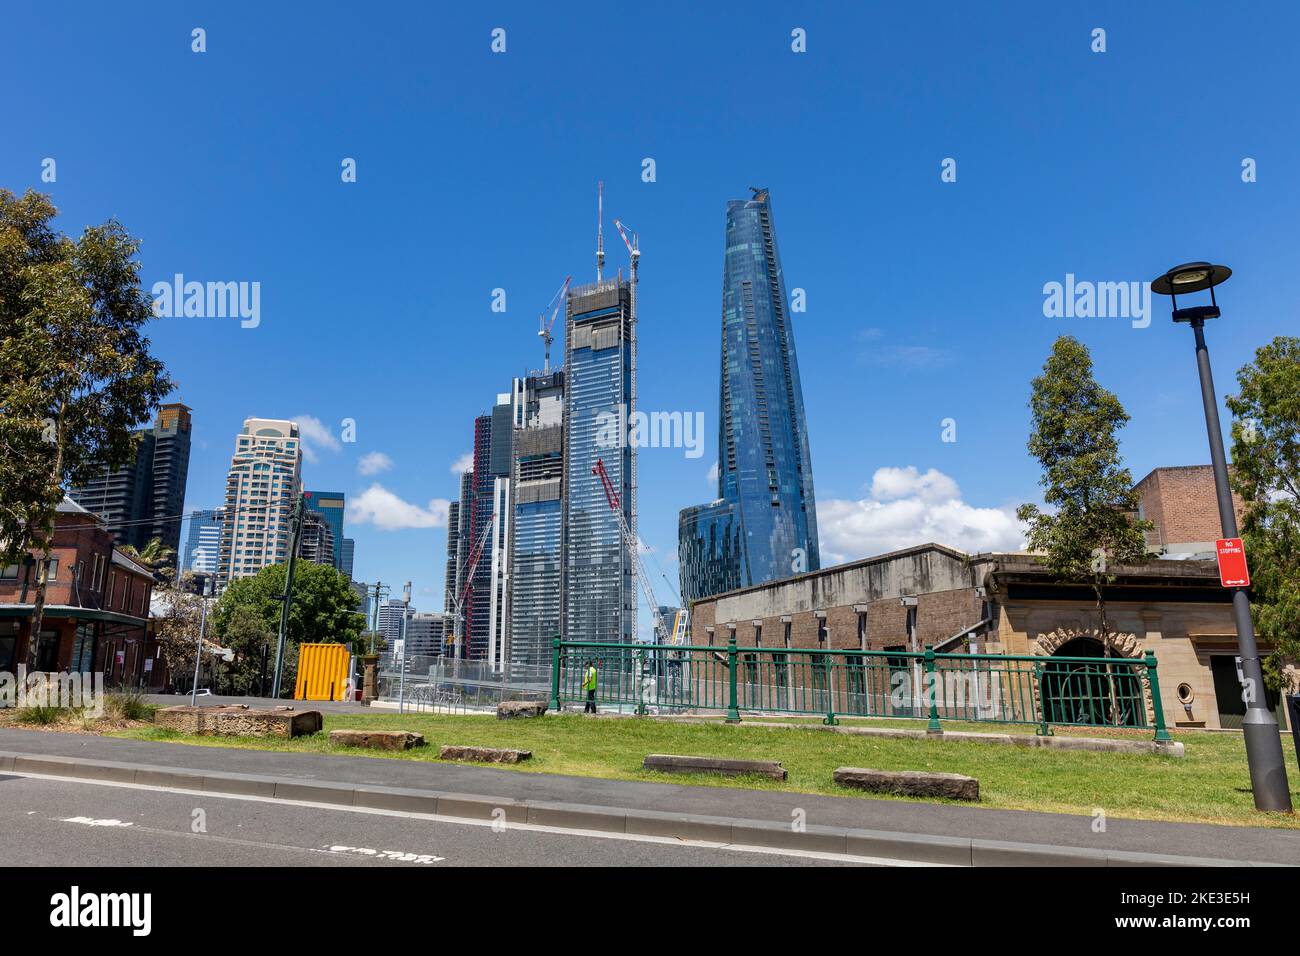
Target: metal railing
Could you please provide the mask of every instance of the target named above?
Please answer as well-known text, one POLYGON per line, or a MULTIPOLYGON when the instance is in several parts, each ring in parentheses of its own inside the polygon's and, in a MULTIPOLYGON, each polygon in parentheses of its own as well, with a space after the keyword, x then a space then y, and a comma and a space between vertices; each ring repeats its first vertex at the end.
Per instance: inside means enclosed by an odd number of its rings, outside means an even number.
POLYGON ((825 724, 837 724, 841 716, 927 719, 929 730, 940 731, 942 720, 1035 725, 1038 734, 1051 735, 1051 725, 1152 729, 1156 741, 1170 740, 1163 715, 1155 656, 1149 649, 1143 658, 1025 656, 898 651, 825 650, 739 646, 687 646, 561 641, 554 639, 549 704, 556 711, 566 702, 587 702, 586 684, 589 665, 596 666, 596 704, 647 714, 721 710, 729 721, 739 721, 741 712, 821 716, 825 724))

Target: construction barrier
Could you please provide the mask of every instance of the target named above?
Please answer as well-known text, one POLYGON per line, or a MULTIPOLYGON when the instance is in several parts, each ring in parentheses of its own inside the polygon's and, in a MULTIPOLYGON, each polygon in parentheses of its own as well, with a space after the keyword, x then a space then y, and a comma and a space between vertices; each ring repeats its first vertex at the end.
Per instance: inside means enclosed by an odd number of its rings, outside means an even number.
POLYGON ((294 697, 298 700, 343 700, 345 697, 350 665, 350 655, 345 644, 301 644, 299 650, 299 657, 294 697))

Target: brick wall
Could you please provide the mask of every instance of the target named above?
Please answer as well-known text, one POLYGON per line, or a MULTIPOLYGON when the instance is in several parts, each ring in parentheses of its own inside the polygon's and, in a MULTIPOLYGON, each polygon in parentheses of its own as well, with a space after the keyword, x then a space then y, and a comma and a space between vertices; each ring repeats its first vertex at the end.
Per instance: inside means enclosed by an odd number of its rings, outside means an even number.
MULTIPOLYGON (((1155 529, 1148 533, 1148 543, 1153 546, 1210 541, 1223 537, 1218 512, 1212 468, 1208 465, 1156 468, 1136 486, 1145 518, 1155 523, 1155 529)), ((1233 494, 1234 505, 1239 523, 1243 510, 1241 500, 1233 494)))

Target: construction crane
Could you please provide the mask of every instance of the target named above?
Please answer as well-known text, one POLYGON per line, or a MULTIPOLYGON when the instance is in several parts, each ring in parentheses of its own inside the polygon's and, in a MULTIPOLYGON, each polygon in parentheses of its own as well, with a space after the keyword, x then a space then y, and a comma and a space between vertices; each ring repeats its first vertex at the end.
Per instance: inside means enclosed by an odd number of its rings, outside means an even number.
MULTIPOLYGON (((637 328, 638 324, 637 297, 639 255, 639 235, 633 230, 629 239, 629 231, 619 219, 613 219, 614 224, 627 249, 629 256, 629 355, 630 387, 628 411, 629 417, 637 411, 638 349, 637 328)), ((637 462, 638 449, 635 442, 630 449, 631 462, 630 473, 630 512, 632 516, 631 529, 634 539, 636 535, 636 517, 638 513, 637 462)))
POLYGON ((572 280, 572 275, 566 277, 562 286, 539 316, 539 336, 543 339, 545 353, 544 374, 549 373, 549 365, 550 349, 553 342, 552 330, 558 316, 559 311, 565 300, 565 296, 572 280), (546 321, 546 310, 552 310, 550 320, 546 321))
POLYGON ((603 242, 603 181, 598 181, 598 234, 597 257, 597 274, 596 272, 597 283, 601 283, 603 276, 603 269, 605 256, 603 242))
POLYGON ((465 584, 459 595, 454 598, 453 613, 453 634, 446 642, 453 645, 455 657, 464 659, 465 637, 464 630, 465 618, 464 611, 465 603, 473 587, 473 575, 486 544, 497 522, 495 514, 471 549, 464 566, 464 578, 465 584))
POLYGON ((667 632, 654 591, 639 555, 638 541, 630 528, 622 511, 620 498, 607 472, 602 460, 598 459, 592 471, 601 480, 609 506, 618 520, 621 535, 625 547, 631 555, 639 584, 653 613, 655 644, 669 644, 673 636, 667 632))

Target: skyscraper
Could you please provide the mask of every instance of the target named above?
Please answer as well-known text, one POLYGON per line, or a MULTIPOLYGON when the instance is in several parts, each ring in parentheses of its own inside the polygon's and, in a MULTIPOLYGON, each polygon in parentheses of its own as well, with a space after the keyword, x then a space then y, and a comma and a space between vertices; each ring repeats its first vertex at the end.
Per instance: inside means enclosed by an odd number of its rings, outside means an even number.
MULTIPOLYGON (((134 460, 121 468, 104 470, 84 486, 69 490, 69 497, 102 519, 118 545, 130 545, 142 550, 154 536, 177 555, 180 551, 180 537, 189 462, 191 434, 190 408, 177 402, 161 405, 155 425, 137 432, 138 443, 134 460)), ((174 555, 170 563, 176 566, 177 560, 174 555)))
POLYGON ((341 563, 339 569, 351 580, 354 572, 355 550, 355 539, 345 537, 342 539, 341 556, 341 563))
POLYGON ((513 490, 509 574, 509 662, 512 668, 533 668, 550 662, 552 638, 561 631, 561 580, 564 372, 559 370, 515 380, 516 412, 514 423, 513 490))
POLYGON ((301 450, 298 425, 292 421, 249 418, 238 436, 227 481, 225 512, 218 572, 220 580, 227 582, 239 577, 254 575, 264 567, 287 561, 290 541, 290 521, 296 497, 301 491, 301 450))
POLYGON ((619 506, 631 531, 635 535, 635 457, 624 427, 634 410, 634 284, 619 278, 571 288, 567 297, 565 362, 566 406, 564 442, 565 466, 562 513, 563 556, 562 560, 563 632, 568 640, 632 642, 635 634, 636 602, 633 556, 623 544, 618 518, 611 509, 600 479, 592 471, 601 460, 619 497, 619 506))
POLYGON ((298 556, 302 559, 313 563, 334 566, 334 542, 333 531, 327 518, 321 512, 306 508, 304 512, 299 537, 298 556))
POLYGON ((178 554, 190 456, 192 424, 189 407, 179 403, 162 405, 152 433, 154 446, 151 469, 150 516, 152 520, 146 540, 158 537, 164 546, 178 554))
POLYGON ((190 524, 186 543, 181 556, 181 570, 207 574, 215 573, 218 567, 223 518, 223 508, 192 511, 189 517, 190 524))
POLYGON ((767 189, 761 189, 750 200, 734 200, 727 204, 723 286, 719 432, 718 500, 683 510, 679 518, 679 551, 682 597, 687 601, 820 568, 812 467, 795 346, 767 189))
POLYGON ((336 569, 343 570, 343 564, 345 496, 343 492, 323 491, 311 491, 305 502, 306 510, 318 513, 326 520, 332 533, 333 550, 331 560, 323 563, 332 563, 336 569))

